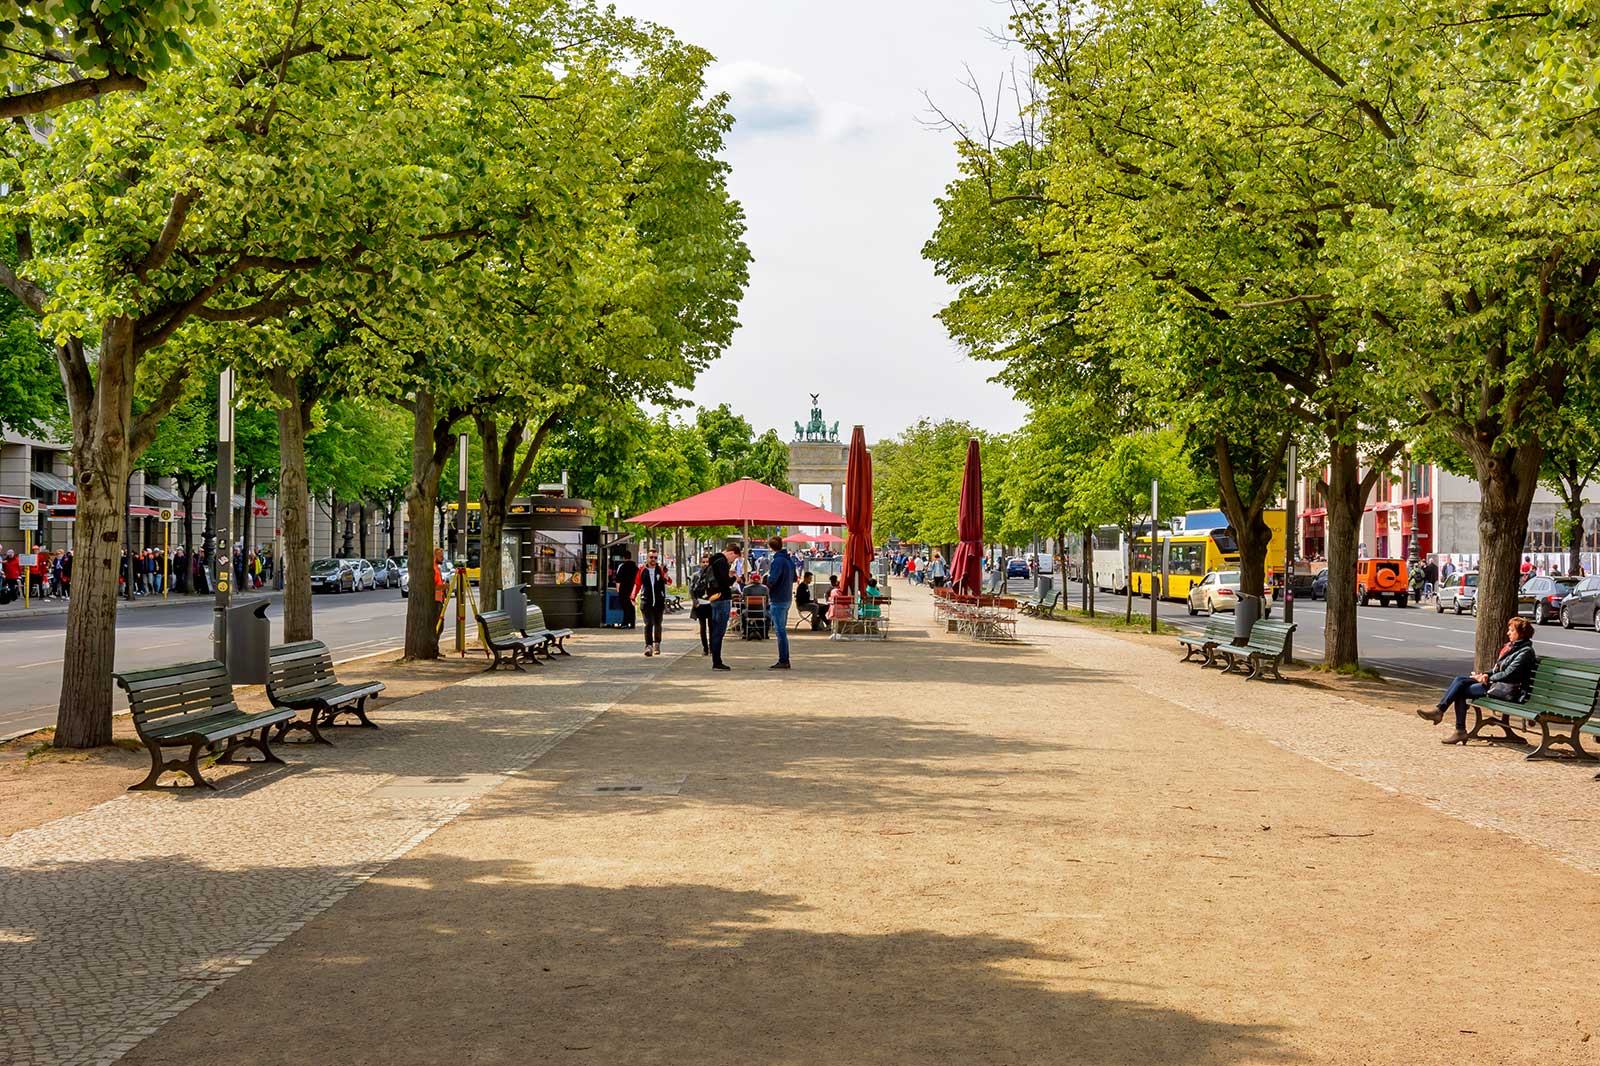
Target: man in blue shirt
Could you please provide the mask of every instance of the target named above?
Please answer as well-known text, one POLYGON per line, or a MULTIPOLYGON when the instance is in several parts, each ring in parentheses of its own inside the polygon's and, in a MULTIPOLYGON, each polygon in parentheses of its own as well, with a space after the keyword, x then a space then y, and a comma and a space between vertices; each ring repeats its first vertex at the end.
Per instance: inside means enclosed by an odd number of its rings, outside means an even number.
POLYGON ((787 618, 793 599, 793 591, 797 575, 794 560, 784 547, 782 540, 774 535, 768 542, 771 553, 766 582, 768 588, 771 619, 778 643, 778 660, 770 669, 790 669, 789 645, 787 633, 787 618))

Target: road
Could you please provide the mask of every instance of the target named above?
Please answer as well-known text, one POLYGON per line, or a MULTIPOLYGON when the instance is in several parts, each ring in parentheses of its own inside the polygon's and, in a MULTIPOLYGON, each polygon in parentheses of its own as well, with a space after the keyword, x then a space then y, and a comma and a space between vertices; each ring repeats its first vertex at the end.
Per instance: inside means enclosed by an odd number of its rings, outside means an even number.
MULTIPOLYGON (((0 626, 0 737, 54 724, 64 651, 65 613, 32 617, 6 616, 0 626)), ((129 669, 209 656, 211 647, 212 613, 209 598, 180 604, 136 607, 118 612, 116 668, 129 669)), ((315 635, 328 644, 336 660, 401 646, 406 604, 397 591, 377 590, 353 594, 313 596, 315 635)), ((275 599, 268 611, 274 642, 282 641, 281 604, 275 599)), ((115 697, 118 709, 126 706, 119 689, 115 697)))
MULTIPOLYGON (((1475 617, 1436 613, 1430 602, 1423 606, 1406 608, 1374 606, 1358 608, 1358 635, 1361 663, 1384 674, 1434 684, 1472 669, 1475 617)), ((1538 627, 1533 641, 1540 654, 1600 662, 1600 633, 1587 629, 1562 630, 1557 624, 1538 627)), ((1322 657, 1325 604, 1300 598, 1295 604, 1295 658, 1316 661, 1322 657)), ((1159 617, 1185 630, 1200 631, 1206 622, 1205 616, 1190 618, 1183 602, 1161 602, 1159 617)), ((1112 593, 1096 592, 1096 610, 1121 610, 1125 599, 1112 593)), ((1008 584, 1012 593, 1031 596, 1032 582, 1015 578, 1008 584)), ((1063 599, 1081 607, 1081 586, 1073 585, 1063 599)), ((1147 611, 1148 599, 1135 599, 1135 611, 1147 611)), ((1284 604, 1273 604, 1273 617, 1281 620, 1284 604)))

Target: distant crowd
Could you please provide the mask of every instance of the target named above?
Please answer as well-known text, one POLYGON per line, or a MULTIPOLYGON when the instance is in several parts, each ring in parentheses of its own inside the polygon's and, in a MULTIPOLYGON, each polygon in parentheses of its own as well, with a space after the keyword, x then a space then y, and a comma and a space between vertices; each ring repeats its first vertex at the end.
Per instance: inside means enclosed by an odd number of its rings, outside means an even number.
MULTIPOLYGON (((133 598, 166 593, 213 593, 210 555, 203 547, 187 553, 181 546, 166 557, 161 549, 152 548, 131 552, 122 550, 118 589, 121 596, 127 596, 130 578, 133 598)), ((74 557, 72 550, 38 551, 31 566, 23 567, 23 557, 13 549, 0 550, 0 606, 23 598, 25 582, 28 596, 37 599, 70 599, 74 557)), ((238 589, 260 589, 272 582, 275 562, 270 550, 234 548, 233 557, 234 581, 238 589)))

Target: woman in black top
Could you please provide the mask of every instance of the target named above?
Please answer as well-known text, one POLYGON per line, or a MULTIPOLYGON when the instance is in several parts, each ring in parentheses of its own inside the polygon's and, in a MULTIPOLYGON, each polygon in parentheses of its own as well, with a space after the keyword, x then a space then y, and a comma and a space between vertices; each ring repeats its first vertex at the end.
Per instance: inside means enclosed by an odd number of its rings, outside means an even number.
POLYGON ((1435 724, 1442 721, 1446 708, 1453 704, 1455 712, 1455 729, 1441 740, 1446 744, 1464 744, 1468 738, 1465 729, 1466 708, 1471 700, 1489 695, 1491 686, 1500 685, 1508 686, 1505 698, 1519 700, 1524 696, 1537 660, 1532 644, 1533 624, 1519 616, 1509 620, 1506 627, 1507 643, 1500 648, 1495 664, 1489 671, 1457 676, 1433 710, 1423 709, 1417 712, 1419 716, 1435 724))

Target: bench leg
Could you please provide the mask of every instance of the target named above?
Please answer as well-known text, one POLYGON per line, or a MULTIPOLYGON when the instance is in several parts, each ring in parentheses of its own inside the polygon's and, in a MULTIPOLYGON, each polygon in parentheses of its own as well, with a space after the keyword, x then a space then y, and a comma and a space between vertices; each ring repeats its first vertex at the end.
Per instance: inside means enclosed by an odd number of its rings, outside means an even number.
POLYGON ((560 638, 555 642, 557 654, 570 657, 571 653, 565 649, 564 644, 565 638, 560 638))
POLYGON ((259 738, 254 731, 230 738, 224 751, 216 760, 217 763, 238 763, 234 753, 241 747, 246 746, 254 748, 262 754, 261 762, 284 764, 283 760, 270 750, 269 737, 272 730, 271 726, 261 728, 259 738))
POLYGON ((187 760, 164 760, 161 745, 146 741, 146 746, 152 756, 152 765, 145 779, 129 787, 129 791, 151 790, 156 791, 164 790, 158 783, 162 774, 168 771, 187 774, 195 786, 215 790, 216 786, 205 780, 201 774, 198 762, 200 753, 206 746, 201 743, 191 744, 187 760))
POLYGON ((1529 742, 1514 730, 1508 718, 1490 713, 1486 714, 1481 708, 1473 706, 1474 722, 1467 735, 1467 740, 1480 739, 1496 743, 1507 742, 1523 746, 1529 742), (1481 731, 1487 728, 1498 728, 1503 731, 1503 736, 1484 736, 1481 731))
POLYGON ((1530 760, 1561 757, 1560 753, 1552 750, 1552 745, 1565 745, 1571 749, 1571 758, 1582 761, 1595 761, 1596 756, 1583 748, 1581 738, 1582 721, 1573 723, 1570 734, 1564 735, 1557 733, 1552 735, 1549 722, 1540 719, 1541 738, 1537 747, 1525 757, 1530 760))
POLYGON ((336 708, 330 708, 328 716, 325 721, 324 725, 332 725, 335 718, 341 714, 353 714, 359 719, 359 727, 377 729, 378 725, 369 719, 365 711, 366 699, 375 697, 362 696, 354 705, 346 705, 336 708))
POLYGON ((1203 654, 1203 649, 1194 645, 1186 645, 1186 652, 1181 662, 1188 662, 1192 660, 1197 653, 1203 654))

